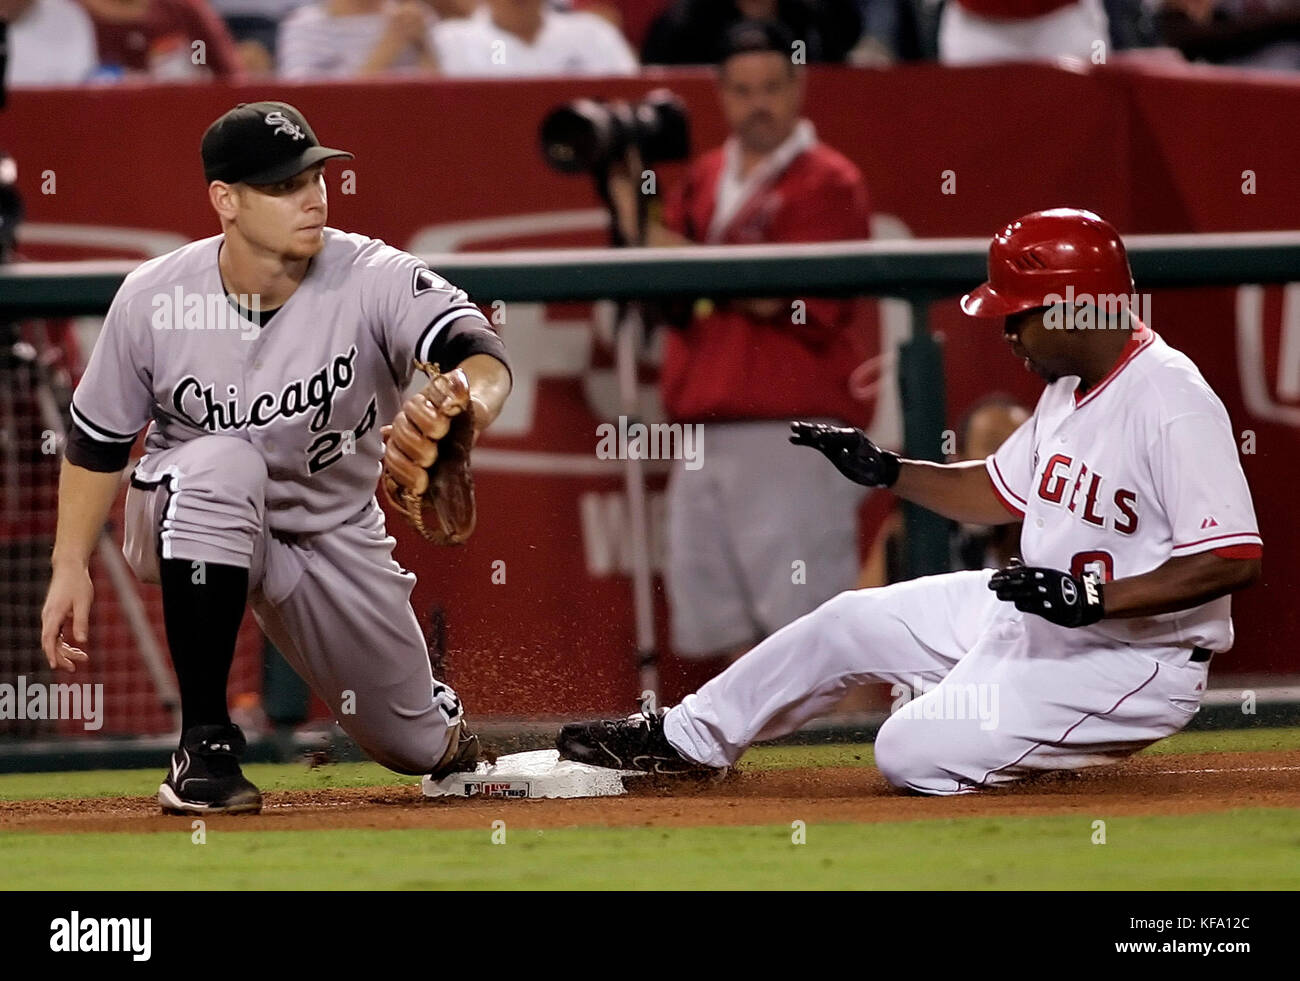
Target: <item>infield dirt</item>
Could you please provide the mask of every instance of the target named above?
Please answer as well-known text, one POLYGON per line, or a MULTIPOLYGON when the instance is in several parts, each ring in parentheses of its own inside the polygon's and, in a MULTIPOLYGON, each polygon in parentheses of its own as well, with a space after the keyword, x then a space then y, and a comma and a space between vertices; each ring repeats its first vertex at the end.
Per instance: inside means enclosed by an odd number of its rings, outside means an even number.
MULTIPOLYGON (((1010 788, 958 797, 930 798, 900 794, 870 765, 746 771, 744 766, 721 781, 664 783, 639 789, 624 797, 573 800, 425 799, 416 780, 405 786, 267 792, 262 815, 208 818, 209 827, 248 831, 347 828, 468 830, 482 828, 498 817, 508 816, 513 826, 526 828, 757 825, 788 822, 793 811, 809 822, 878 822, 970 817, 1085 815, 1094 816, 1179 815, 1255 807, 1300 807, 1300 753, 1291 751, 1151 755, 1080 773, 1048 776, 1010 788)), ((153 797, 0 801, 0 830, 55 833, 176 831, 188 819, 162 816, 153 797)))

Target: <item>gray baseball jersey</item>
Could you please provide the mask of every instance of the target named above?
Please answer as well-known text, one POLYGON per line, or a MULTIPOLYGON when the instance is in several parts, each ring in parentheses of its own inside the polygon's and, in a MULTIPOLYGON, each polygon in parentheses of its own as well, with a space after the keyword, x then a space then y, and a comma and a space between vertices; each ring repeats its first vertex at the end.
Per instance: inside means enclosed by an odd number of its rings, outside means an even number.
MULTIPOLYGON (((152 455, 202 435, 227 435, 252 442, 266 463, 266 522, 276 532, 310 534, 331 529, 362 510, 374 493, 383 451, 379 428, 397 413, 416 358, 426 361, 447 326, 464 317, 489 324, 463 291, 446 282, 413 256, 373 239, 326 227, 324 245, 298 288, 261 328, 228 303, 217 263, 221 235, 197 241, 139 266, 126 279, 113 302, 71 407, 79 429, 100 443, 128 444, 152 421, 145 448, 152 455)), ((255 308, 255 297, 241 303, 255 308)))
POLYGON ((250 319, 229 303, 218 271, 219 236, 199 241, 139 266, 119 289, 72 405, 76 429, 68 445, 69 462, 97 470, 120 470, 136 434, 150 422, 145 455, 135 467, 126 500, 124 553, 140 580, 158 583, 162 559, 248 567, 251 607, 261 627, 370 757, 402 773, 428 772, 442 757, 462 716, 456 693, 433 678, 425 641, 409 600, 416 579, 392 558, 394 544, 374 496, 382 453, 381 426, 396 415, 417 358, 454 364, 478 350, 505 355, 499 340, 465 293, 447 283, 414 257, 367 237, 325 229, 325 244, 292 296, 270 316, 260 316, 253 297, 239 299, 250 319))

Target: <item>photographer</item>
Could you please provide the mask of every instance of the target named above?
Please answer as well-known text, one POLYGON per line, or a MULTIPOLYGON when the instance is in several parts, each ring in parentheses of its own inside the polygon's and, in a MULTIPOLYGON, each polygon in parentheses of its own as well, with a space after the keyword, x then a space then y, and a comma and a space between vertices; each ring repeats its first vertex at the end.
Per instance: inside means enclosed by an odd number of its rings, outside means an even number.
MULTIPOLYGON (((803 416, 865 424, 866 408, 849 394, 849 375, 863 358, 852 337, 860 302, 812 298, 701 300, 690 323, 666 337, 662 381, 664 405, 673 422, 703 424, 703 467, 691 471, 676 463, 668 490, 667 579, 675 651, 687 657, 737 656, 763 637, 853 585, 857 576, 856 509, 862 494, 824 470, 808 468, 787 440, 789 419, 803 416)), ((662 222, 638 228, 638 195, 642 179, 638 152, 608 176, 607 189, 623 240, 651 245, 787 243, 868 238, 868 195, 857 167, 818 139, 811 123, 800 116, 804 87, 803 70, 791 62, 792 38, 781 25, 747 21, 731 29, 718 77, 722 108, 732 135, 723 145, 691 161, 683 184, 668 194, 662 222)))

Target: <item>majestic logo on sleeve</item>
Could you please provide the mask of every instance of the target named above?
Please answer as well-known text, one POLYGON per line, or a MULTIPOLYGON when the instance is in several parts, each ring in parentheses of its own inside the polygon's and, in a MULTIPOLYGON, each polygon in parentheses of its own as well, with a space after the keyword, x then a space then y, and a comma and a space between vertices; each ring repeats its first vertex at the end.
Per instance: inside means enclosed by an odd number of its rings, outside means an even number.
POLYGON ((417 267, 414 271, 412 285, 413 296, 417 297, 424 293, 439 290, 450 290, 450 284, 427 267, 417 267))
POLYGON ((1041 474, 1036 490, 1037 496, 1048 504, 1064 507, 1090 525, 1101 528, 1107 527, 1126 535, 1132 535, 1138 530, 1137 492, 1122 487, 1110 492, 1103 476, 1090 470, 1087 464, 1064 454, 1054 454, 1047 462, 1041 474))
POLYGON ((278 392, 263 392, 252 399, 245 412, 235 387, 229 385, 224 402, 216 394, 214 385, 205 385, 194 375, 185 376, 173 388, 171 403, 177 413, 198 428, 213 432, 264 427, 279 419, 290 419, 311 412, 310 431, 319 432, 329 425, 333 411, 335 395, 354 384, 357 349, 354 344, 346 354, 338 355, 307 378, 292 380, 278 392))

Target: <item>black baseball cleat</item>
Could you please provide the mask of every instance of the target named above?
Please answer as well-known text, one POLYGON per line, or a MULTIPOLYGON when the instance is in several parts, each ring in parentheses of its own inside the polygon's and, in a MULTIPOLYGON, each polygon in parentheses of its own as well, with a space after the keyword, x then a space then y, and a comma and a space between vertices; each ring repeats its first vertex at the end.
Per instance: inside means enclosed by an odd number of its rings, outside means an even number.
POLYGON ((561 730, 555 742, 561 759, 606 768, 662 774, 717 774, 724 771, 686 759, 670 744, 664 734, 662 716, 650 713, 640 713, 623 719, 567 724, 561 730))
POLYGON ((428 776, 431 781, 439 781, 454 773, 463 772, 472 772, 479 762, 481 747, 478 736, 469 730, 465 722, 461 721, 452 731, 452 741, 443 757, 428 776))
POLYGON ((239 760, 247 744, 240 728, 233 724, 194 726, 183 734, 180 747, 172 755, 170 772, 158 790, 158 799, 165 814, 218 814, 259 813, 263 804, 260 792, 241 772, 239 760))

